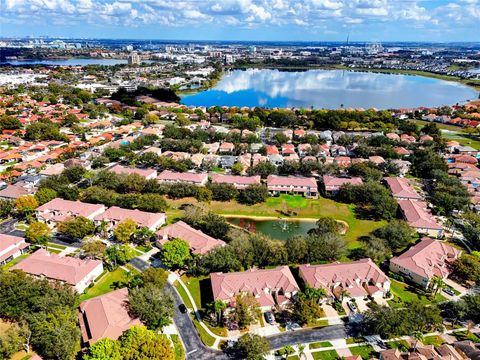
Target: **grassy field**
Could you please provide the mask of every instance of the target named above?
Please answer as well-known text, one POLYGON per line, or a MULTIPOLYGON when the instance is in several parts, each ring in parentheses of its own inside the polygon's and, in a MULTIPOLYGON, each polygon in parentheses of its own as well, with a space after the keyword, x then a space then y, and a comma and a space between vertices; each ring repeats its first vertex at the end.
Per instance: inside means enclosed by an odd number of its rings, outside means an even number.
MULTIPOLYGON (((389 300, 388 303, 393 307, 403 307, 406 302, 411 302, 417 300, 425 304, 433 303, 432 301, 424 295, 417 293, 415 289, 404 283, 391 279, 391 284, 390 291, 394 296, 394 300, 389 300)), ((438 293, 435 297, 434 302, 439 302, 447 299, 438 293)))
POLYGON ((437 347, 440 346, 445 342, 440 336, 436 335, 430 335, 432 336, 427 336, 423 338, 424 339, 420 341, 425 345, 433 345, 437 347))
POLYGON ((201 339, 204 344, 208 346, 212 346, 214 343, 215 342, 215 338, 213 337, 208 333, 206 331, 200 324, 197 319, 193 319, 193 322, 201 339))
POLYGON ((309 344, 309 348, 311 349, 315 349, 328 347, 332 347, 332 345, 331 343, 327 341, 322 341, 324 342, 318 342, 309 344))
POLYGON ((364 359, 369 359, 373 357, 375 357, 376 353, 373 348, 369 345, 363 345, 365 346, 361 346, 353 347, 349 348, 353 356, 354 355, 359 355, 364 359))
MULTIPOLYGON (((359 237, 367 234, 384 224, 384 222, 357 219, 354 213, 354 206, 340 203, 333 200, 321 197, 317 199, 307 199, 300 196, 286 195, 281 196, 268 198, 266 202, 249 206, 237 203, 236 201, 224 202, 213 201, 208 204, 203 204, 207 209, 217 214, 228 216, 240 216, 284 218, 286 213, 291 213, 290 218, 303 218, 316 219, 322 216, 330 216, 347 223, 349 227, 345 236, 349 243, 349 249, 358 248, 360 244, 356 241, 359 237)), ((170 208, 167 212, 169 219, 181 216, 181 212, 179 209, 182 204, 197 204, 197 200, 190 198, 175 200, 168 200, 170 208)))
POLYGON ((470 146, 478 150, 480 149, 480 138, 475 136, 471 137, 464 134, 460 132, 454 133, 443 132, 442 135, 445 139, 449 140, 453 140, 459 142, 461 145, 466 146, 470 146))
POLYGON ((175 359, 176 360, 184 360, 185 358, 185 352, 182 344, 178 335, 174 334, 170 335, 172 341, 174 345, 175 359))
POLYGON ((83 301, 94 297, 99 296, 112 291, 118 288, 124 287, 128 281, 127 276, 127 272, 120 268, 118 268, 112 272, 109 272, 103 275, 92 287, 87 289, 86 293, 80 296, 80 300, 83 301))
POLYGON ((338 355, 336 351, 334 350, 329 350, 325 351, 315 352, 311 353, 311 354, 314 360, 336 360, 338 357, 338 355))
POLYGON ((183 301, 186 307, 190 309, 193 309, 193 306, 186 292, 183 287, 180 284, 177 280, 173 285, 174 285, 183 301))

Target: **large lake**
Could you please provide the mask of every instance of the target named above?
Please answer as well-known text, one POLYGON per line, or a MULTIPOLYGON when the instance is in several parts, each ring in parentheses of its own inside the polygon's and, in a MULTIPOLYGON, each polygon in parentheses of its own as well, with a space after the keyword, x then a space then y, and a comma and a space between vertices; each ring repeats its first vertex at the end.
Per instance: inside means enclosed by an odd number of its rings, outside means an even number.
POLYGON ((430 107, 455 104, 478 98, 478 92, 473 89, 462 84, 424 77, 407 75, 335 70, 284 71, 264 69, 247 69, 228 72, 212 89, 182 96, 182 103, 186 105, 203 106, 236 106, 259 107, 336 108, 369 108, 374 107, 379 109, 398 108, 407 108, 424 106, 430 107))

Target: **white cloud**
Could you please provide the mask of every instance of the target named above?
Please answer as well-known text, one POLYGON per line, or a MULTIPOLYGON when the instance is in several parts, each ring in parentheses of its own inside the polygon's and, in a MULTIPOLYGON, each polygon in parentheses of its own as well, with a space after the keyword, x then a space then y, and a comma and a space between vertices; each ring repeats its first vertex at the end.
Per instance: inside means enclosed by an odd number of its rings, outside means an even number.
POLYGON ((448 2, 443 1, 399 0, 189 0, 0 0, 0 22, 20 23, 39 23, 92 24, 98 26, 141 26, 145 24, 158 24, 182 27, 198 24, 205 24, 252 28, 283 26, 293 26, 306 27, 312 33, 319 31, 336 31, 344 26, 354 26, 358 28, 378 23, 395 22, 395 24, 415 28, 421 27, 448 31, 457 27, 470 27, 480 33, 478 22, 480 18, 480 0, 452 0, 448 2))

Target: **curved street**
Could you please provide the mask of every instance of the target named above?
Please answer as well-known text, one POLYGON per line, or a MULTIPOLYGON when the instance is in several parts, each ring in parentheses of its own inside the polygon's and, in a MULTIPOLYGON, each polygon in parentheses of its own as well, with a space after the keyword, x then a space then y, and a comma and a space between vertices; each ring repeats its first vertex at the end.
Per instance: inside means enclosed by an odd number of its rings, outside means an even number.
MULTIPOLYGON (((174 295, 176 310, 174 320, 184 344, 187 359, 211 360, 224 359, 230 358, 221 351, 210 349, 203 344, 191 319, 189 313, 183 314, 178 310, 178 306, 184 302, 171 284, 166 284, 174 295)), ((315 329, 309 329, 286 332, 279 334, 266 337, 268 340, 272 349, 280 348, 286 345, 295 345, 301 343, 307 343, 337 339, 344 339, 348 337, 345 325, 333 325, 315 329)))

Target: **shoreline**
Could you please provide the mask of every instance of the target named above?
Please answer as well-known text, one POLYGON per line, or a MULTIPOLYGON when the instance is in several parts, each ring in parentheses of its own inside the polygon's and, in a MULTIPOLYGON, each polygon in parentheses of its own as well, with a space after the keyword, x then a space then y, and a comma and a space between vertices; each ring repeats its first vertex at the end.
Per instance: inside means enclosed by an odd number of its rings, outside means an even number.
POLYGON ((311 222, 315 222, 319 219, 315 218, 303 218, 285 217, 263 216, 249 215, 227 214, 217 214, 227 218, 242 218, 260 221, 282 220, 287 221, 300 221, 311 222))
POLYGON ((179 91, 176 92, 179 96, 184 95, 191 95, 212 89, 224 76, 228 70, 236 70, 259 69, 286 71, 332 70, 343 70, 355 72, 364 72, 388 74, 395 75, 395 74, 402 75, 418 76, 422 77, 431 78, 444 81, 449 81, 458 83, 473 89, 478 92, 478 98, 467 100, 463 103, 468 104, 480 101, 480 80, 475 80, 463 79, 454 76, 438 74, 426 71, 410 70, 384 69, 358 68, 352 68, 339 64, 323 66, 289 66, 259 65, 253 64, 246 66, 236 66, 224 67, 227 71, 223 71, 217 78, 211 80, 210 84, 195 89, 179 91))

